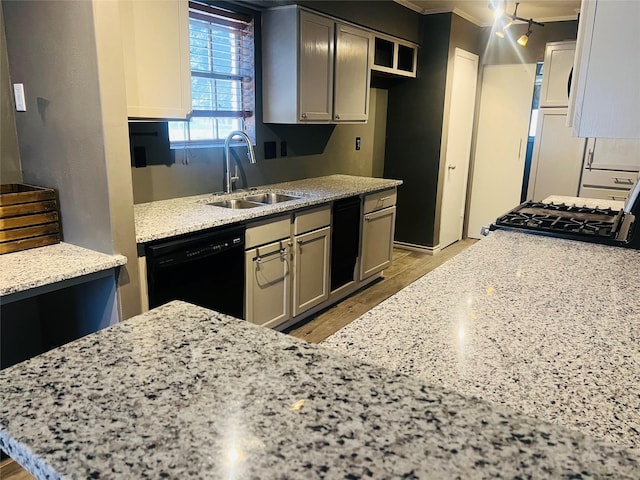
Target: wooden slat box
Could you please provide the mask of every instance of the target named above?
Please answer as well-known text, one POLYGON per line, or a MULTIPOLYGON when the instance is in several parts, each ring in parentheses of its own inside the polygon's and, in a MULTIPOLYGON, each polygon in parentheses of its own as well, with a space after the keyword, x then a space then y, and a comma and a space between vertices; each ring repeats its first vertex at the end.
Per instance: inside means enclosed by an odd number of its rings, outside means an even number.
POLYGON ((8 253, 57 243, 60 243, 60 229, 55 190, 24 184, 1 184, 0 189, 0 254, 8 253))

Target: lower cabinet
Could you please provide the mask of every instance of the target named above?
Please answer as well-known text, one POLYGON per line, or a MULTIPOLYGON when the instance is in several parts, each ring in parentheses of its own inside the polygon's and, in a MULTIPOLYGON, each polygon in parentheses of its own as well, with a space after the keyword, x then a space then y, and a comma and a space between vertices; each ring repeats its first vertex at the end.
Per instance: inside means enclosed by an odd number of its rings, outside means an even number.
POLYGON ((331 228, 327 226, 318 230, 296 236, 294 246, 294 264, 293 315, 296 316, 328 299, 329 293, 330 235, 331 228))
POLYGON ((259 325, 272 328, 276 327, 329 299, 330 231, 331 205, 326 206, 295 213, 291 222, 291 215, 254 223, 247 226, 245 261, 246 277, 245 302, 245 320, 259 325))
POLYGON ((291 293, 290 280, 291 272, 289 239, 285 239, 246 251, 245 256, 246 281, 245 300, 246 307, 245 318, 250 322, 267 327, 277 326, 290 318, 291 293))
POLYGON ((386 208, 363 215, 362 236, 362 241, 360 277, 361 280, 381 271, 391 265, 396 210, 395 206, 386 208))
MULTIPOLYGON (((347 217, 357 224, 354 230, 338 228, 341 236, 348 232, 361 233, 359 244, 347 258, 353 258, 348 267, 353 273, 353 279, 344 287, 331 292, 332 221, 333 204, 328 203, 319 207, 304 209, 293 213, 253 222, 247 225, 245 243, 245 320, 269 328, 284 328, 369 283, 391 264, 396 211, 396 190, 394 188, 368 194, 347 217), (360 207, 363 213, 360 217, 360 207)), ((347 242, 347 238, 332 240, 347 242)))

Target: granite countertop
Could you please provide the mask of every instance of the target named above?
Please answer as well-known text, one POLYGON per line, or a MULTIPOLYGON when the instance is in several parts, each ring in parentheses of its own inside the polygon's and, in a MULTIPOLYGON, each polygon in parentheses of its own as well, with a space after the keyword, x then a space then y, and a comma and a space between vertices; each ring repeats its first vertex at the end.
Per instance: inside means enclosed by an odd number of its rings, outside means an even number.
POLYGON ((435 270, 415 282, 328 338, 323 345, 357 358, 469 396, 475 396, 496 404, 505 405, 525 414, 603 439, 640 450, 640 285, 638 278, 640 267, 640 251, 515 232, 497 230, 435 270))
POLYGON ((267 191, 291 194, 302 198, 276 204, 247 209, 231 209, 206 205, 209 201, 236 198, 249 194, 247 192, 216 195, 209 194, 138 204, 134 206, 136 241, 139 244, 214 227, 244 221, 301 208, 320 204, 355 195, 391 188, 401 184, 399 180, 343 175, 327 176, 262 186, 257 189, 258 193, 267 191))
MULTIPOLYGON (((338 352, 181 302, 173 302, 138 317, 120 323, 0 372, 0 447, 39 478, 115 479, 128 478, 475 478, 637 478, 640 461, 635 451, 609 444, 553 424, 528 418, 509 409, 466 396, 344 356, 338 352)), ((502 285, 495 284, 498 296, 502 285)))
POLYGON ((583 197, 577 197, 553 195, 543 199, 543 203, 550 203, 583 206, 590 208, 610 208, 613 210, 619 210, 623 209, 625 202, 615 200, 599 199, 595 199, 583 197))
POLYGON ((5 296, 44 286, 121 266, 127 263, 127 258, 121 255, 111 255, 101 253, 67 243, 62 242, 57 244, 0 255, 0 296, 5 296))

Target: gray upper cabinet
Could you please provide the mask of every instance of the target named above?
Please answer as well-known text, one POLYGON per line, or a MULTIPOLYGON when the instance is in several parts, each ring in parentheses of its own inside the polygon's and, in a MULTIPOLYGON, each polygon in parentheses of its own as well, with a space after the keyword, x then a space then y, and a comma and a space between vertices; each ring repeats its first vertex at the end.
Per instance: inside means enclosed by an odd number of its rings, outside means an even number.
POLYGON ((367 31, 337 23, 336 28, 336 36, 334 98, 334 121, 367 121, 368 115, 370 72, 370 53, 371 36, 367 31))
MULTIPOLYGON (((299 62, 298 75, 299 121, 328 121, 332 119, 334 42, 335 24, 331 19, 304 11, 299 11, 300 28, 299 33, 299 62)), ((279 97, 286 97, 294 93, 288 88, 282 88, 279 97)), ((268 101, 269 104, 275 103, 269 100, 281 100, 272 96, 268 101)), ((268 111, 265 107, 265 119, 268 111)))
POLYGON ((303 9, 294 5, 264 11, 262 19, 263 98, 263 122, 282 124, 309 123, 366 122, 368 115, 371 35, 368 31, 344 24, 332 18, 303 9))

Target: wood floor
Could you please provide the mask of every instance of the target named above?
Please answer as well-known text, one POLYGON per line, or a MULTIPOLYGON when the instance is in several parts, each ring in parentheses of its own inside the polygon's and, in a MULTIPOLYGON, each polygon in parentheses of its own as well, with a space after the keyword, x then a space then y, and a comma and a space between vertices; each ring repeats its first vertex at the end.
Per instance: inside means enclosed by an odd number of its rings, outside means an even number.
POLYGON ((23 469, 16 463, 12 459, 8 458, 0 462, 0 480, 32 480, 36 478, 32 476, 23 469))
POLYGON ((295 326, 287 331, 290 335, 306 340, 311 343, 319 343, 363 314, 408 285, 464 250, 477 241, 472 239, 464 239, 444 249, 438 254, 434 256, 427 253, 394 248, 392 265, 384 271, 384 279, 354 294, 331 307, 306 320, 303 324, 295 326))
MULTIPOLYGON (((465 239, 454 244, 444 249, 438 254, 433 256, 426 253, 394 248, 392 265, 384 271, 383 279, 348 297, 337 304, 319 313, 307 320, 302 324, 295 326, 288 331, 290 335, 300 338, 312 343, 318 343, 414 281, 421 277, 472 245, 477 240, 465 239)), ((0 462, 0 480, 33 480, 34 478, 10 459, 0 462)))

